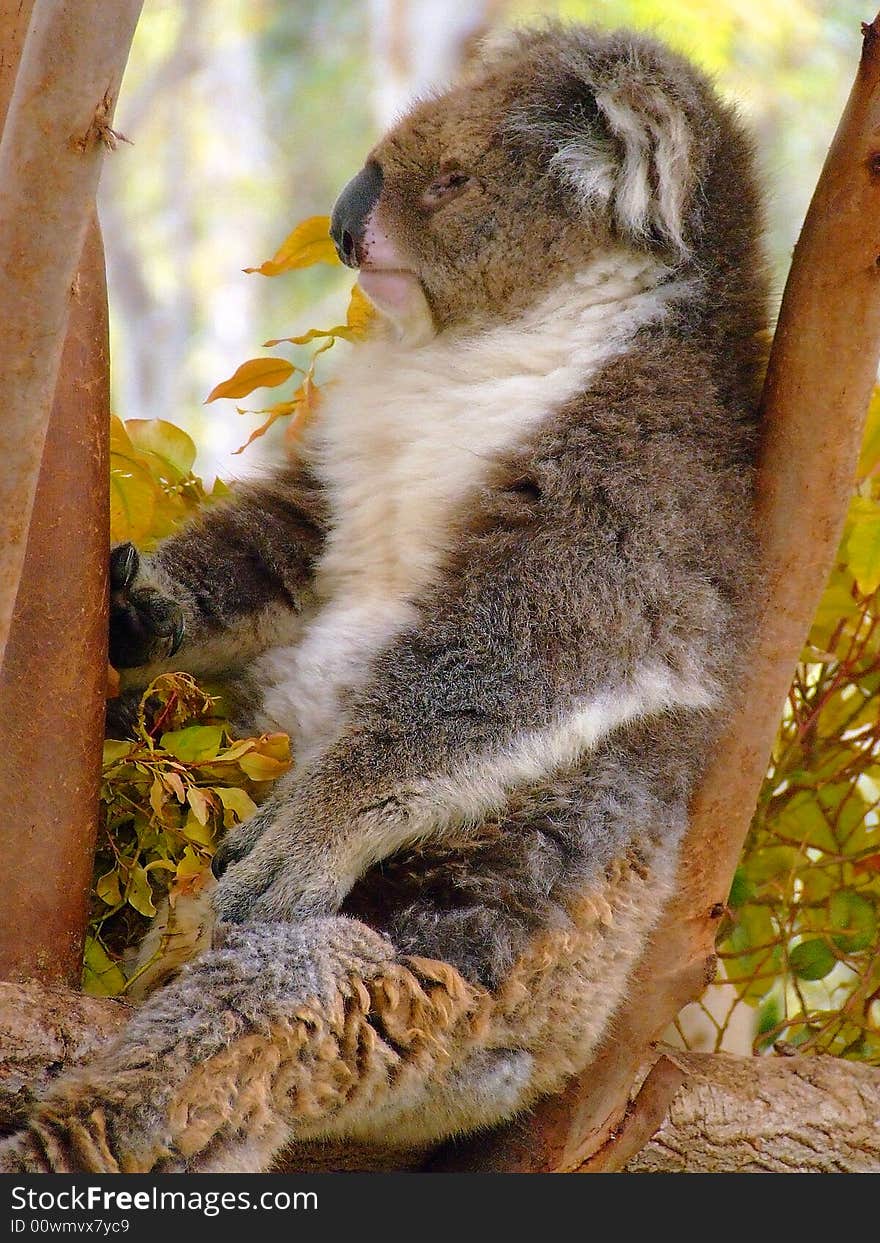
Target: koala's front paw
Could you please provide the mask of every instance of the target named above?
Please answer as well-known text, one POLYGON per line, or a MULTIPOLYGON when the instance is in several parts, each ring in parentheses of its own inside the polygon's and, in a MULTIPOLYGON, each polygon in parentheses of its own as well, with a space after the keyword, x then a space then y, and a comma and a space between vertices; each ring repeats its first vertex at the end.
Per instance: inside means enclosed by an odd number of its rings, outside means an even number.
POLYGON ((308 835, 300 832, 276 808, 266 807, 233 831, 218 851, 212 866, 219 883, 211 898, 219 921, 239 924, 246 922, 294 922, 307 917, 333 914, 338 910, 343 895, 336 880, 327 866, 328 860, 309 847, 308 835))
POLYGON ((110 629, 109 652, 111 664, 118 669, 133 668, 173 656, 181 645, 184 635, 184 619, 182 610, 176 602, 162 595, 153 587, 138 583, 140 557, 133 544, 127 543, 116 546, 110 553, 110 629))

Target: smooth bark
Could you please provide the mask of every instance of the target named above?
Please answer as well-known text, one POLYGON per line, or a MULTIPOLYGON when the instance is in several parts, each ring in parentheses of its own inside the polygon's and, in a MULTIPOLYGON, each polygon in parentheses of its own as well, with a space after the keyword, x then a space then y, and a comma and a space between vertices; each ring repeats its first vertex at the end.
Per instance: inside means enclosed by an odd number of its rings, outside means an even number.
POLYGON ((48 419, 57 378, 74 278, 92 211, 103 152, 114 141, 111 126, 115 102, 142 0, 120 0, 102 7, 99 21, 92 6, 73 0, 35 0, 0 145, 0 384, 5 398, 0 435, 0 662, 5 652, 24 555, 48 419))
POLYGON ((38 978, 46 982, 79 983, 99 808, 107 650, 108 444, 110 410, 108 316, 103 250, 97 220, 93 217, 77 273, 57 389, 52 409, 6 656, 0 671, 0 804, 5 810, 0 822, 0 853, 8 862, 3 888, 3 918, 0 922, 0 979, 38 978))

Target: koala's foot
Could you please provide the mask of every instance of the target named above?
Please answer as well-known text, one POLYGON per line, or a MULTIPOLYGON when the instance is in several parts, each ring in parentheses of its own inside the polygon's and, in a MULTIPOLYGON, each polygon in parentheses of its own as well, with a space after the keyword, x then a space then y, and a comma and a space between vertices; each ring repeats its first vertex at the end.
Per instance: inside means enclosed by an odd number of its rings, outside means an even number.
POLYGON ((212 860, 212 869, 219 883, 212 895, 212 904, 218 921, 233 924, 280 921, 294 923, 307 918, 328 916, 336 913, 354 881, 334 859, 330 842, 323 851, 317 850, 308 832, 301 832, 295 812, 282 798, 273 797, 248 820, 231 831, 212 860))
POLYGON ((115 546, 110 555, 110 635, 109 652, 112 665, 120 669, 139 667, 174 655, 181 645, 184 635, 184 615, 178 604, 141 580, 139 554, 132 543, 115 546))
POLYGON ((374 1111, 414 1106, 427 1117, 422 1092, 467 1053, 485 998, 445 964, 399 957, 387 939, 354 919, 309 920, 297 927, 278 924, 219 930, 218 945, 135 1011, 127 1028, 87 1066, 57 1079, 38 1103, 25 1128, 0 1144, 0 1172, 228 1172, 265 1170, 289 1138, 347 1134, 374 1111))

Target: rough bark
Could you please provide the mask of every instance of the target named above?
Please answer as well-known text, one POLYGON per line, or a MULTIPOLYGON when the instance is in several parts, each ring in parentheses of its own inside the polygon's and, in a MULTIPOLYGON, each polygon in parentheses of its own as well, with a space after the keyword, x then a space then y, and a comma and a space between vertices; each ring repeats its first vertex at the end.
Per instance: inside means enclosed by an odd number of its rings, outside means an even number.
POLYGON ((49 987, 33 981, 22 985, 0 982, 0 1133, 13 1131, 26 1116, 34 1094, 63 1068, 74 1066, 86 1060, 104 1041, 124 1024, 130 1009, 120 1002, 88 997, 60 987, 49 987))
POLYGON ((93 210, 102 152, 111 138, 113 108, 142 0, 120 0, 103 8, 98 22, 91 6, 72 0, 35 0, 0 144, 0 307, 15 309, 0 319, 0 383, 4 396, 4 418, 0 428, 0 456, 5 467, 0 478, 0 661, 5 651, 23 560, 46 429, 60 361, 73 279, 93 210))
MULTIPOLYGON (((455 1152, 455 1168, 531 1171, 580 1168, 617 1139, 639 1071, 656 1040, 684 1005, 698 996, 714 974, 714 936, 762 782, 790 679, 835 557, 852 486, 865 416, 880 360, 880 14, 864 31, 863 53, 852 93, 832 144, 795 251, 774 340, 763 401, 764 431, 758 490, 758 527, 762 540, 763 568, 759 618, 739 709, 721 741, 693 805, 676 894, 635 975, 628 1001, 614 1019, 611 1036, 584 1074, 561 1096, 538 1106, 527 1129, 521 1122, 455 1152)), ((594 1168, 610 1168, 604 1157, 594 1168)))
POLYGON ((772 1172, 880 1172, 880 1072, 868 1066, 830 1058, 741 1058, 720 1054, 675 1054, 675 1062, 685 1081, 674 1097, 663 1125, 625 1168, 626 1172, 749 1173, 772 1172))

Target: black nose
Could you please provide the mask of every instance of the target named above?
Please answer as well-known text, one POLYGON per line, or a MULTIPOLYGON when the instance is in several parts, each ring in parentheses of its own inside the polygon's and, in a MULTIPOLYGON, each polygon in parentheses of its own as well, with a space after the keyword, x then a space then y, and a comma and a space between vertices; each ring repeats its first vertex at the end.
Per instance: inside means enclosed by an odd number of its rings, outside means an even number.
POLYGON ((346 185, 336 201, 331 218, 330 233, 341 261, 349 267, 358 267, 360 260, 360 249, 369 215, 378 201, 383 185, 383 172, 377 163, 371 161, 346 185))

